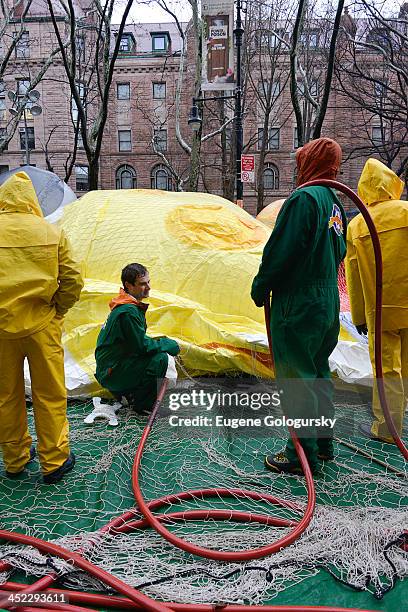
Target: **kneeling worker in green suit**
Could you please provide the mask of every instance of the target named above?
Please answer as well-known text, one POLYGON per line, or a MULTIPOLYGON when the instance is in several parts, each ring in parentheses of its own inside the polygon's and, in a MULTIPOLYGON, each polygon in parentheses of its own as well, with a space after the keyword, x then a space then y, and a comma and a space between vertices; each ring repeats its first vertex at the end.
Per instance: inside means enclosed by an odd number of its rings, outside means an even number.
POLYGON ((96 361, 96 380, 116 397, 131 395, 135 408, 138 412, 151 409, 156 398, 158 380, 165 377, 176 378, 174 356, 180 352, 179 343, 165 336, 154 340, 146 335, 147 328, 145 314, 149 305, 141 300, 148 298, 150 290, 150 280, 148 270, 139 263, 131 263, 122 270, 121 278, 123 285, 118 296, 109 303, 111 311, 99 334, 95 353, 96 361))
MULTIPOLYGON (((327 425, 317 429, 315 419, 333 419, 334 409, 328 359, 337 344, 339 331, 339 298, 337 280, 338 268, 346 253, 346 217, 342 205, 331 188, 319 186, 295 190, 284 204, 278 216, 275 227, 264 249, 261 265, 252 285, 251 296, 257 306, 261 307, 272 290, 271 330, 277 380, 282 391, 281 406, 287 418, 302 419, 297 434, 313 472, 319 467, 319 460, 333 459, 333 428, 327 425), (305 419, 314 419, 306 423, 305 419)), ((338 143, 328 138, 320 138, 305 144, 296 154, 298 186, 315 179, 335 179, 340 166, 342 152, 338 143)), ((302 473, 292 439, 289 439, 284 449, 276 455, 264 458, 266 467, 275 472, 302 473)))

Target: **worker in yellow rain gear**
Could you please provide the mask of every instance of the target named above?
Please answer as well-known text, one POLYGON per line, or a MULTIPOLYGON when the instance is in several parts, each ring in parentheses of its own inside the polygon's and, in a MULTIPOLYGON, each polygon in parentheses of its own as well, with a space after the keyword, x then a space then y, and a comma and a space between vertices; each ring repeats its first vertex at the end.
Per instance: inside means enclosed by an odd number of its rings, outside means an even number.
POLYGON ((64 374, 64 356, 61 342, 62 322, 65 314, 79 298, 83 284, 79 267, 72 257, 70 245, 63 231, 49 224, 43 217, 34 188, 26 172, 16 172, 0 188, 0 253, 1 257, 0 282, 0 440, 7 477, 14 477, 22 473, 27 463, 34 459, 35 451, 28 429, 23 364, 26 357, 30 370, 35 426, 38 440, 37 449, 45 483, 53 484, 75 465, 75 458, 69 448, 66 392, 64 374))
MULTIPOLYGON (((400 200, 405 185, 393 171, 376 159, 368 159, 364 167, 358 186, 358 195, 368 207, 380 239, 383 263, 382 353, 384 379, 386 394, 394 423, 397 430, 401 436, 408 389, 408 201, 400 200)), ((353 322, 360 333, 368 333, 370 356, 375 373, 374 352, 375 277, 374 251, 368 228, 360 213, 349 224, 347 235, 346 275, 353 322)), ((376 384, 374 384, 373 399, 374 423, 362 423, 359 430, 370 437, 392 443, 393 439, 387 427, 377 392, 376 384)))

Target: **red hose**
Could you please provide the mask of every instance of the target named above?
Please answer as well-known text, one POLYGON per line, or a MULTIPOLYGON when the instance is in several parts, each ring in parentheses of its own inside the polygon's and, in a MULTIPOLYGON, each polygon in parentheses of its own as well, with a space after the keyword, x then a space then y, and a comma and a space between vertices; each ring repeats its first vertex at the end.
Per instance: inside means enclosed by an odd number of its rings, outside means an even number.
MULTIPOLYGON (((245 551, 218 551, 202 547, 183 540, 168 530, 157 517, 153 515, 148 503, 146 503, 140 490, 139 475, 141 461, 145 445, 155 420, 160 403, 156 402, 151 414, 149 421, 144 430, 136 453, 132 473, 132 483, 134 495, 140 510, 150 525, 163 537, 173 545, 187 552, 203 557, 216 560, 232 562, 251 560, 267 556, 290 544, 298 538, 308 525, 312 517, 315 505, 315 495, 312 476, 303 449, 299 446, 300 459, 306 475, 306 481, 308 493, 308 503, 303 518, 293 528, 291 532, 277 541, 261 548, 245 551)), ((268 496, 238 489, 231 490, 225 489, 207 489, 194 492, 201 497, 214 496, 220 497, 224 495, 249 498, 268 501, 268 496)), ((248 513, 237 511, 227 511, 234 520, 247 520, 248 513)), ((195 518, 194 511, 189 510, 182 513, 186 520, 195 518)), ((215 519, 216 515, 213 510, 205 510, 205 514, 208 519, 215 519)), ((172 497, 181 499, 186 493, 172 497)), ((193 497, 191 493, 187 492, 188 497, 193 497)), ((255 516, 250 514, 252 521, 255 516)))
MULTIPOLYGON (((167 602, 174 612, 285 612, 376 612, 371 610, 325 606, 289 605, 276 606, 274 605, 256 605, 252 606, 229 604, 224 605, 208 604, 186 604, 171 602, 167 602)), ((52 593, 65 594, 73 603, 80 603, 104 607, 109 607, 127 610, 141 610, 140 606, 133 601, 116 596, 85 593, 78 591, 55 589, 48 589, 47 592, 52 593)), ((8 582, 0 586, 0 589, 12 591, 21 591, 22 587, 27 586, 14 582, 8 582)))
MULTIPOLYGON (((53 555, 70 562, 99 579, 105 584, 110 586, 118 592, 123 594, 133 601, 142 605, 147 610, 151 610, 154 612, 171 612, 171 608, 166 605, 155 601, 133 588, 129 586, 111 574, 87 561, 77 553, 68 550, 55 544, 41 540, 31 536, 0 530, 0 538, 14 543, 32 546, 42 552, 53 555)), ((36 592, 49 586, 48 581, 54 582, 55 577, 45 576, 34 584, 22 590, 27 593, 36 592)), ((0 597, 0 607, 7 609, 11 607, 7 602, 6 598, 0 597)))

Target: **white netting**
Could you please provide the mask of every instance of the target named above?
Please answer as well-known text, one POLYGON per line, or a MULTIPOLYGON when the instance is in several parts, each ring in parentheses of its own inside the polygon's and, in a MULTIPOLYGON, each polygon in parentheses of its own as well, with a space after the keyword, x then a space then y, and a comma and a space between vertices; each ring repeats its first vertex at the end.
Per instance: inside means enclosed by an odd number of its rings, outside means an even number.
MULTIPOLYGON (((51 488, 41 484, 33 466, 22 481, 2 480, 1 485, 0 520, 1 528, 22 532, 59 543, 73 550, 84 549, 86 558, 135 586, 145 585, 142 591, 158 598, 188 603, 231 602, 261 603, 325 569, 356 588, 368 590, 379 596, 397 580, 408 575, 408 557, 397 541, 408 523, 406 478, 400 477, 338 442, 335 447, 335 461, 327 463, 315 478, 317 509, 311 524, 299 540, 289 547, 265 559, 243 563, 221 563, 195 557, 173 547, 151 529, 139 529, 132 533, 100 534, 96 531, 109 520, 134 507, 130 478, 134 454, 146 420, 127 410, 119 411, 119 426, 111 429, 103 422, 87 428, 82 419, 92 410, 92 404, 73 406, 70 411, 72 446, 79 459, 75 471, 59 485, 51 488)), ((263 455, 282 448, 283 438, 252 438, 226 428, 209 429, 206 435, 185 436, 169 425, 166 401, 147 443, 141 470, 142 491, 147 501, 183 491, 211 487, 240 488, 274 496, 306 507, 306 492, 303 477, 271 474, 263 469, 263 455)), ((198 522, 177 522, 168 526, 173 533, 197 545, 220 550, 246 550, 268 545, 288 533, 290 528, 209 520, 198 522)), ((284 518, 299 518, 302 514, 267 502, 260 502, 244 497, 202 499, 197 495, 194 500, 169 503, 155 514, 191 509, 227 508, 284 518)), ((44 556, 25 548, 7 545, 1 547, 1 558, 32 575, 43 575, 53 568, 66 568, 67 564, 56 560, 46 561, 44 556)), ((351 442, 404 473, 404 463, 394 446, 353 438, 351 442)), ((90 589, 98 586, 94 581, 68 567, 67 584, 90 589)), ((338 412, 362 410, 360 399, 337 404, 338 412)))

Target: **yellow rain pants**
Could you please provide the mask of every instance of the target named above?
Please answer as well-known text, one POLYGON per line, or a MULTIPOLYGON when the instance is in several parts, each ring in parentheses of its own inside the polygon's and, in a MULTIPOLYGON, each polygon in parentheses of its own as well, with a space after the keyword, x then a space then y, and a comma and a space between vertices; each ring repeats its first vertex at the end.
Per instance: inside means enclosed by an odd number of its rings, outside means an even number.
MULTIPOLYGON (((408 329, 403 329, 392 331, 382 331, 382 352, 384 383, 387 402, 397 431, 401 436, 405 409, 408 397, 408 329)), ((387 427, 379 399, 376 381, 374 381, 373 400, 373 408, 374 420, 371 431, 374 436, 392 442, 394 442, 387 427)), ((369 331, 369 345, 370 355, 373 371, 375 373, 374 352, 374 333, 369 331)))
POLYGON ((23 370, 24 358, 27 357, 30 369, 35 426, 38 440, 37 451, 43 474, 49 473, 59 468, 69 456, 69 443, 68 438, 69 428, 66 413, 67 404, 64 371, 64 356, 61 340, 62 319, 54 317, 44 329, 28 336, 11 340, 0 338, 0 441, 6 470, 15 473, 23 469, 29 458, 29 452, 32 440, 28 431, 23 370))

